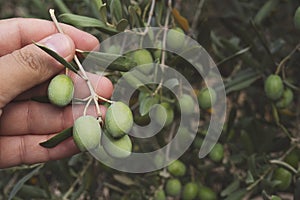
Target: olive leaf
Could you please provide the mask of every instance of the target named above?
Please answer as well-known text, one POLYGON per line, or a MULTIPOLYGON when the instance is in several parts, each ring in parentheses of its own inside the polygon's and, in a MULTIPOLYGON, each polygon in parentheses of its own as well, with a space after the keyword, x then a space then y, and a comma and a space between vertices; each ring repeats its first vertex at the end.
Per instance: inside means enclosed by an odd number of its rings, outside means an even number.
POLYGON ((120 0, 111 0, 110 7, 110 12, 113 18, 116 22, 119 22, 122 18, 122 6, 120 0))
POLYGON ((254 20, 256 24, 261 24, 264 19, 270 15, 275 8, 276 8, 280 1, 278 0, 270 0, 266 2, 257 13, 255 17, 254 16, 254 20))
POLYGON ((52 148, 56 146, 60 143, 72 136, 73 127, 69 127, 71 128, 68 128, 64 130, 48 140, 44 142, 40 143, 41 146, 47 148, 52 148))
POLYGON ((101 20, 89 17, 73 14, 66 13, 59 16, 59 19, 63 22, 74 25, 74 26, 86 28, 94 28, 98 29, 103 32, 109 34, 117 34, 118 32, 115 27, 109 26, 104 22, 101 21, 101 20))
POLYGON ((126 19, 122 19, 117 23, 116 28, 118 31, 123 32, 127 27, 129 23, 128 22, 126 19))
POLYGON ((43 45, 36 43, 34 43, 36 46, 40 48, 54 58, 64 66, 72 71, 77 74, 78 72, 78 68, 76 65, 76 67, 74 66, 59 55, 54 51, 43 45))
POLYGON ((96 52, 80 51, 78 53, 84 56, 87 60, 92 62, 98 65, 104 69, 106 68, 110 70, 114 70, 121 71, 125 72, 128 71, 137 65, 137 64, 130 59, 124 56, 113 54, 106 53, 102 52, 96 52))

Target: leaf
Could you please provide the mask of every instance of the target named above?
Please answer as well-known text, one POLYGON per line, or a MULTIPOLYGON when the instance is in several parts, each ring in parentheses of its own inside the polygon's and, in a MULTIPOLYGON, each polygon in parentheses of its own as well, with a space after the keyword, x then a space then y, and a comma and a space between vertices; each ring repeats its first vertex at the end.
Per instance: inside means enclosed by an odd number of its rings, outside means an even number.
POLYGON ((139 27, 143 27, 144 25, 144 24, 140 16, 137 12, 137 8, 138 10, 139 8, 133 6, 129 6, 128 9, 128 11, 130 16, 129 20, 130 18, 129 22, 130 20, 130 24, 133 28, 135 26, 139 27))
POLYGON ((248 170, 247 172, 247 176, 245 182, 248 184, 254 183, 254 181, 255 181, 251 172, 251 171, 248 170))
POLYGON ((46 191, 41 188, 37 186, 35 186, 24 184, 21 188, 18 193, 18 196, 27 199, 25 198, 30 197, 32 199, 49 199, 49 197, 46 192, 46 191))
POLYGON ((58 61, 59 62, 65 67, 69 69, 75 73, 77 74, 78 72, 78 68, 74 66, 59 55, 54 51, 43 45, 37 44, 39 43, 33 43, 37 46, 43 50, 58 61))
POLYGON ((225 200, 239 200, 243 199, 243 198, 247 192, 247 190, 245 189, 240 189, 230 194, 225 200))
POLYGON ((257 72, 251 69, 247 69, 240 72, 230 80, 225 83, 225 89, 227 94, 231 93, 229 92, 238 91, 244 89, 248 87, 258 79, 262 76, 257 72))
POLYGON ((276 8, 279 3, 279 0, 270 0, 266 2, 261 8, 256 15, 254 19, 255 23, 260 24, 261 24, 264 19, 269 16, 272 11, 276 8))
POLYGON ((240 185, 240 181, 238 180, 233 181, 230 185, 229 185, 221 192, 221 196, 224 197, 229 195, 234 192, 238 189, 239 189, 240 185))
POLYGON ((180 85, 179 80, 177 78, 173 78, 171 79, 170 79, 164 82, 164 87, 168 88, 170 90, 174 89, 175 87, 180 85))
POLYGON ((8 200, 9 200, 13 199, 19 190, 21 189, 25 182, 26 182, 36 174, 40 171, 39 170, 45 165, 41 164, 43 165, 40 165, 30 172, 28 174, 18 181, 16 185, 15 185, 10 193, 8 200))
POLYGON ((86 28, 96 28, 105 33, 110 34, 116 34, 119 32, 113 27, 109 26, 103 22, 97 19, 79 15, 71 14, 70 14, 66 13, 68 14, 63 14, 59 16, 59 19, 63 22, 74 25, 75 26, 86 28))
POLYGON ((107 22, 107 8, 105 3, 104 5, 103 5, 99 8, 99 12, 101 20, 105 23, 107 22))
POLYGON ((115 180, 124 185, 129 186, 135 185, 135 182, 130 178, 128 176, 115 174, 113 177, 115 180))
POLYGON ((183 27, 183 29, 186 33, 189 29, 189 24, 187 19, 180 15, 179 11, 175 8, 172 9, 172 14, 177 23, 179 24, 182 29, 183 27))
POLYGON ((122 32, 126 29, 128 25, 128 21, 126 19, 122 19, 117 23, 116 28, 119 32, 122 32))
POLYGON ((103 4, 102 0, 94 0, 95 5, 96 5, 98 10, 100 10, 100 8, 104 5, 106 4, 103 4))
POLYGON ((120 1, 121 0, 111 0, 110 7, 110 12, 113 18, 116 22, 119 22, 122 18, 122 5, 120 1))
POLYGON ((147 97, 140 102, 139 111, 141 116, 143 116, 147 114, 148 112, 149 114, 149 112, 153 106, 159 102, 159 100, 156 96, 154 97, 150 96, 148 97, 147 97))
POLYGON ((40 143, 41 146, 47 148, 52 148, 54 147, 65 140, 72 136, 73 127, 69 127, 71 128, 68 128, 59 133, 48 140, 44 142, 40 143))
POLYGON ((81 54, 89 60, 98 65, 104 69, 107 67, 107 69, 112 70, 122 71, 124 72, 128 71, 137 65, 137 64, 130 59, 124 56, 100 52, 96 52, 80 51, 82 52, 78 52, 81 54))

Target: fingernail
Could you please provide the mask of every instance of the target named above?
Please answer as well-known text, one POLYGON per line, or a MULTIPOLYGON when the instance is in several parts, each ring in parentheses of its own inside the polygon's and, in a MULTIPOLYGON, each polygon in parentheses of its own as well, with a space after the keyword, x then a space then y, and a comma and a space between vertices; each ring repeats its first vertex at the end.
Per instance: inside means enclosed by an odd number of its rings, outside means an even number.
POLYGON ((73 41, 66 35, 64 34, 58 33, 53 35, 52 35, 44 39, 39 43, 41 43, 47 47, 54 51, 61 56, 65 58, 72 54, 75 48, 74 45, 73 41))

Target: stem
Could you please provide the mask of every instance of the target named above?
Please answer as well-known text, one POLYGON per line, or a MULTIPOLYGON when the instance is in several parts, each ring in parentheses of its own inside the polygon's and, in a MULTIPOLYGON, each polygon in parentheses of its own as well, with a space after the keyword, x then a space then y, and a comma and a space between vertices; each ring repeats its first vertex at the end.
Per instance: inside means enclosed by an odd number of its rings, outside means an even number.
POLYGON ((276 74, 278 75, 286 62, 291 58, 294 53, 300 49, 300 43, 298 44, 297 44, 295 48, 290 52, 290 54, 285 57, 279 64, 276 70, 275 74, 276 74))
MULTIPOLYGON (((97 115, 100 119, 100 123, 102 121, 101 117, 102 115, 98 101, 99 97, 96 93, 89 79, 88 78, 87 74, 80 62, 76 54, 74 56, 74 60, 75 62, 78 66, 81 73, 82 78, 85 80, 90 91, 90 96, 91 100, 93 100, 96 106, 97 114, 97 115)), ((54 9, 50 9, 49 11, 51 18, 53 21, 56 27, 59 32, 60 33, 64 33, 60 26, 54 13, 54 9)), ((84 111, 84 116, 86 113, 87 108, 91 102, 90 99, 87 104, 84 111)))

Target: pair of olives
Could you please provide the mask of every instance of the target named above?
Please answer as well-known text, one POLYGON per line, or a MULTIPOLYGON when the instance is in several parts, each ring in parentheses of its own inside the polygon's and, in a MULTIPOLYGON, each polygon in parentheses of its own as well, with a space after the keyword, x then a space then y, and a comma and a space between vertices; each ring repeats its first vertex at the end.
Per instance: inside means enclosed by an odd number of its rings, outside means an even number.
POLYGON ((130 109, 127 105, 122 102, 114 102, 107 110, 105 120, 105 128, 103 132, 101 128, 99 122, 95 117, 91 116, 82 116, 77 119, 74 124, 73 131, 73 137, 76 144, 81 151, 93 149, 98 147, 98 145, 103 145, 104 150, 111 156, 117 158, 123 158, 127 157, 131 154, 132 148, 132 143, 129 136, 127 134, 132 127, 133 123, 133 119, 132 114, 130 109))
POLYGON ((284 85, 282 80, 280 76, 271 74, 273 75, 269 75, 265 82, 264 87, 265 92, 267 97, 272 100, 275 101, 276 101, 276 106, 279 108, 285 108, 289 106, 292 103, 294 95, 293 94, 292 90, 288 88, 284 88, 284 85))

